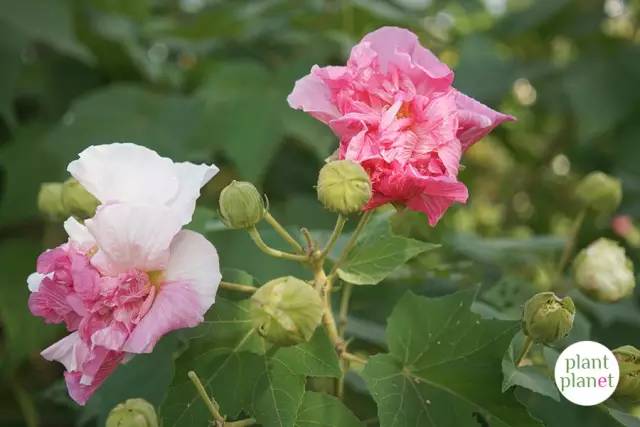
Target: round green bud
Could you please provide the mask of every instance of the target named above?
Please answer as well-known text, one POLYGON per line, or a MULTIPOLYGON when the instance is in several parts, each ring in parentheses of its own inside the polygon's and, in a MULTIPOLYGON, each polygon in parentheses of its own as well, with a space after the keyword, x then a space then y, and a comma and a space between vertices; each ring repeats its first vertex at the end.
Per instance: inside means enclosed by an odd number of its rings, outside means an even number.
POLYGON ((90 193, 74 178, 71 178, 64 182, 62 189, 62 203, 67 214, 83 219, 93 217, 100 202, 90 193))
POLYGON ((573 271, 574 279, 579 288, 586 294, 597 300, 605 302, 615 302, 632 294, 635 286, 635 280, 632 261, 626 255, 624 248, 615 241, 601 237, 582 250, 575 258, 573 264, 573 271))
POLYGON ((640 400, 640 350, 630 345, 625 345, 612 351, 618 361, 620 372, 620 378, 615 393, 616 396, 629 398, 635 401, 640 400))
POLYGON ((596 171, 588 174, 581 180, 576 189, 576 196, 578 200, 583 206, 603 214, 607 214, 616 210, 622 199, 622 188, 621 181, 602 172, 596 171))
POLYGON ((333 212, 339 213, 343 215, 348 215, 360 211, 370 199, 372 194, 372 189, 368 174, 359 164, 348 160, 338 160, 326 164, 320 171, 317 186, 317 192, 318 198, 325 208, 333 212))
POLYGON ((221 191, 219 202, 219 210, 222 220, 227 227, 234 229, 244 229, 253 227, 264 217, 265 209, 263 198, 254 185, 248 182, 236 181, 234 180, 221 191))
POLYGON ((106 427, 159 427, 159 422, 154 407, 143 399, 136 398, 129 399, 124 402, 119 404, 112 409, 109 414, 106 423, 106 427))
POLYGON ((314 288, 305 282, 292 276, 287 276, 272 280, 261 287, 253 295, 251 299, 251 317, 258 331, 265 339, 279 346, 286 346, 298 344, 309 340, 320 323, 322 314, 322 300, 314 288))
POLYGON ((572 328, 575 314, 575 307, 571 297, 559 298, 552 292, 542 292, 533 296, 525 303, 523 312, 522 327, 524 334, 532 339, 536 342, 547 344, 551 343, 567 335, 572 328))
POLYGON ((46 218, 52 221, 59 221, 64 220, 67 216, 66 211, 62 203, 62 195, 63 183, 43 183, 40 188, 37 200, 38 209, 46 218))

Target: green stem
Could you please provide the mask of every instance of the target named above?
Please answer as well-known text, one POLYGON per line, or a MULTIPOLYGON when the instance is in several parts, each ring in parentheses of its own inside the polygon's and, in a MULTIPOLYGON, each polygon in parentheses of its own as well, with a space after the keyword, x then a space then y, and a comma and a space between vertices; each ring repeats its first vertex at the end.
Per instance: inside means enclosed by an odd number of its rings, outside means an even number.
POLYGON ((362 364, 366 364, 368 362, 367 359, 346 351, 341 354, 341 357, 345 360, 362 364))
POLYGON ((39 419, 37 410, 32 399, 19 382, 15 378, 11 382, 11 387, 13 390, 14 394, 23 416, 26 427, 37 427, 39 424, 39 419))
POLYGON ((296 252, 301 253, 305 253, 302 247, 291 235, 268 211, 265 214, 264 218, 274 229, 283 239, 287 241, 296 252))
POLYGON ((355 245, 360 234, 371 217, 373 213, 373 210, 369 210, 364 213, 361 217, 355 229, 350 238, 332 269, 329 275, 330 279, 335 275, 339 267, 346 259, 348 255, 351 250, 355 245))
POLYGON ((335 226, 331 235, 325 247, 321 252, 320 257, 324 258, 328 255, 340 236, 346 222, 346 218, 340 214, 337 219, 335 226))
POLYGON ((569 235, 559 262, 557 268, 556 273, 558 278, 561 276, 567 265, 574 251, 577 241, 578 234, 581 228, 585 218, 586 214, 586 209, 582 209, 577 216, 574 221, 569 235))
POLYGON ((252 286, 234 283, 223 281, 220 282, 220 287, 223 289, 246 293, 255 293, 258 289, 252 286))
POLYGON ((263 240, 257 229, 253 227, 247 230, 250 236, 258 248, 265 253, 269 255, 277 258, 286 259, 299 262, 307 262, 309 258, 305 255, 292 254, 287 252, 282 251, 269 247, 263 240))
POLYGON ((231 422, 226 422, 223 427, 243 427, 250 426, 258 423, 257 422, 254 418, 249 418, 245 419, 231 422))
POLYGON ((515 366, 516 368, 520 366, 522 362, 527 355, 531 348, 533 344, 533 340, 529 337, 527 336, 521 353, 517 360, 516 359, 515 366))
POLYGON ((340 336, 343 337, 347 324, 348 320, 348 316, 349 304, 352 291, 353 285, 349 283, 345 283, 342 290, 341 300, 340 304, 338 320, 338 331, 340 336))
POLYGON ((204 402, 212 416, 217 426, 224 426, 225 420, 218 410, 218 406, 207 393, 197 374, 193 371, 189 371, 187 375, 194 385, 197 391, 201 398, 204 402))

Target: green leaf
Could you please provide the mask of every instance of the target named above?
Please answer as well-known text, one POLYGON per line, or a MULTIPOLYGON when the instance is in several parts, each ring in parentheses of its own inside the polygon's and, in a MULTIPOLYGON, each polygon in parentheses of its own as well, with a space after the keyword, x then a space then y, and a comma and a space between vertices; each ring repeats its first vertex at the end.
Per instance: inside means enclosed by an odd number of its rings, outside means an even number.
POLYGON ((72 2, 68 0, 49 0, 45 1, 33 0, 23 0, 19 1, 7 0, 0 0, 1 20, 16 27, 29 38, 52 46, 61 52, 89 63, 94 59, 89 50, 78 42, 74 34, 72 2))
POLYGON ((22 67, 21 51, 27 46, 27 39, 18 32, 13 30, 13 26, 5 25, 0 28, 0 61, 3 65, 0 69, 0 114, 11 126, 15 126, 15 118, 12 103, 15 89, 22 67))
POLYGON ((609 406, 601 405, 586 407, 573 404, 563 399, 559 402, 555 401, 536 393, 523 389, 517 389, 516 394, 517 398, 528 407, 531 414, 541 420, 546 427, 564 427, 569 426, 592 427, 640 427, 640 420, 637 418, 613 408, 609 406))
POLYGON ((55 341, 55 337, 61 330, 58 326, 45 325, 43 319, 34 316, 30 313, 27 305, 29 293, 26 283, 27 276, 35 270, 36 257, 40 254, 40 244, 27 240, 9 239, 0 242, 0 318, 2 322, 2 345, 0 355, 0 373, 8 374, 30 355, 36 354, 47 346, 55 341))
POLYGON ((536 366, 528 366, 516 367, 515 362, 521 353, 525 342, 525 338, 522 332, 518 332, 514 337, 502 361, 503 380, 502 387, 502 391, 506 391, 515 386, 520 386, 558 401, 560 400, 559 394, 556 386, 549 372, 545 371, 544 367, 536 366))
POLYGON ((258 423, 266 427, 282 427, 294 425, 298 409, 301 405, 305 389, 305 377, 291 370, 283 361, 276 357, 270 359, 264 355, 262 359, 263 372, 256 382, 251 395, 251 413, 258 423))
POLYGON ((269 70, 257 63, 243 62, 225 64, 210 74, 208 79, 198 90, 196 96, 205 103, 205 113, 198 133, 194 139, 197 146, 206 147, 214 144, 223 149, 236 166, 244 179, 254 181, 261 178, 277 146, 283 140, 284 130, 281 114, 286 107, 286 94, 279 91, 271 84, 273 77, 269 70))
POLYGON ((161 411, 166 426, 197 425, 206 425, 210 415, 186 374, 191 370, 195 371, 210 394, 217 400, 225 414, 229 416, 236 416, 245 404, 255 378, 262 372, 261 359, 258 355, 265 349, 262 341, 254 332, 253 326, 249 317, 248 300, 237 302, 218 297, 214 306, 206 315, 205 322, 191 333, 195 337, 191 342, 189 347, 176 361, 176 373, 161 411))
POLYGON ((299 409, 295 423, 295 427, 359 427, 363 426, 362 422, 338 399, 332 396, 322 393, 307 391, 304 395, 303 402, 299 409))
POLYGON ((238 416, 243 410, 251 413, 262 425, 292 425, 303 395, 306 376, 336 377, 340 375, 340 366, 334 349, 323 329, 319 328, 309 342, 286 348, 273 348, 255 332, 249 314, 249 300, 233 301, 218 296, 216 303, 207 315, 204 323, 189 334, 192 338, 188 349, 176 360, 176 373, 161 411, 165 426, 206 425, 210 415, 187 376, 188 371, 195 370, 209 394, 214 397, 221 407, 221 413, 231 418, 238 416))
POLYGON ((360 239, 338 271, 339 277, 343 280, 356 285, 374 285, 382 281, 395 270, 417 255, 440 246, 438 245, 395 235, 391 231, 389 223, 385 221, 384 225, 375 227, 375 231, 370 230, 360 239))
POLYGON ((118 367, 116 371, 105 381, 91 398, 85 407, 83 417, 97 416, 97 425, 104 425, 109 412, 114 406, 129 398, 143 398, 155 406, 159 405, 164 398, 168 387, 173 378, 174 371, 173 367, 174 355, 179 343, 176 333, 165 337, 157 344, 152 353, 137 355, 130 361, 118 367))
POLYGON ((292 371, 300 375, 322 377, 332 377, 337 378, 341 376, 341 370, 338 357, 333 345, 325 332, 324 328, 319 327, 309 342, 300 344, 295 346, 281 348, 275 355, 274 358, 279 360, 292 371))
POLYGON ((186 143, 191 137, 201 117, 201 103, 194 99, 175 95, 167 95, 151 92, 137 86, 126 84, 117 84, 94 91, 77 99, 65 115, 62 121, 47 137, 46 146, 49 152, 49 161, 54 161, 59 169, 64 170, 68 162, 76 158, 78 153, 90 145, 105 144, 116 142, 131 142, 157 150, 162 155, 172 157, 175 161, 190 160, 206 160, 209 156, 186 143))
POLYGON ((5 178, 4 187, 0 193, 0 223, 5 224, 24 222, 37 217, 37 197, 41 183, 50 180, 56 180, 63 176, 64 168, 57 170, 52 162, 48 161, 44 162, 42 159, 50 159, 43 147, 42 140, 43 131, 38 127, 18 127, 12 141, 5 146, 0 146, 0 165, 5 178))
POLYGON ((496 427, 515 426, 520 427, 539 426, 518 403, 512 393, 501 393, 501 360, 512 336, 519 327, 518 322, 485 320, 469 310, 476 290, 470 290, 439 298, 427 298, 408 293, 398 303, 389 319, 386 332, 390 353, 375 356, 369 360, 362 374, 378 406, 378 415, 382 426, 476 426, 483 423, 496 427))

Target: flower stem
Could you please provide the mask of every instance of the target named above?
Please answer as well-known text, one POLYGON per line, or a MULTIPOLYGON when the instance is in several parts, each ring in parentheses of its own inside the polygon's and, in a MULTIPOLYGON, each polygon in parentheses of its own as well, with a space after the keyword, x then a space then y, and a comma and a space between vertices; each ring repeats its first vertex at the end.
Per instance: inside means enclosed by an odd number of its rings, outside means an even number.
POLYGON ((277 258, 286 259, 299 262, 305 262, 309 260, 309 256, 303 255, 293 254, 275 249, 268 246, 263 240, 257 229, 253 227, 247 230, 250 236, 258 248, 265 253, 269 255, 277 258))
POLYGON ((355 245, 360 234, 371 217, 374 210, 369 210, 364 213, 361 217, 355 229, 350 238, 332 269, 329 275, 331 279, 336 273, 341 264, 345 261, 349 253, 355 245))
POLYGON ((221 427, 225 425, 225 419, 220 413, 218 409, 218 405, 212 399, 208 394, 196 373, 193 371, 189 371, 187 375, 194 385, 198 393, 204 402, 212 416, 214 420, 216 425, 221 427))
POLYGON ((302 247, 291 235, 268 211, 264 214, 264 218, 274 229, 283 239, 289 243, 294 250, 299 253, 305 253, 302 247))
POLYGON ((220 282, 220 287, 223 289, 240 292, 247 293, 255 293, 257 290, 257 288, 252 286, 223 281, 220 282))
POLYGON ((340 236, 346 222, 346 218, 340 214, 337 219, 334 229, 325 247, 321 252, 321 257, 324 258, 328 255, 340 236))
POLYGON ((533 344, 533 340, 529 337, 527 336, 521 353, 515 363, 515 368, 520 367, 522 362, 527 355, 531 348, 533 344))
POLYGON ((342 358, 348 361, 364 364, 368 363, 367 362, 367 359, 351 353, 344 351, 341 355, 342 358))
POLYGON ((257 423, 257 421, 253 418, 249 418, 245 419, 231 422, 226 422, 223 427, 244 427, 253 425, 257 423))
POLYGON ((558 279, 561 276, 567 265, 574 251, 577 241, 578 235, 584 221, 586 214, 586 209, 582 209, 577 216, 574 221, 570 232, 565 245, 559 262, 556 271, 558 279))
POLYGON ((338 320, 338 331, 340 336, 343 337, 347 324, 348 320, 348 316, 349 304, 353 285, 349 283, 345 283, 342 290, 341 300, 340 304, 338 320))

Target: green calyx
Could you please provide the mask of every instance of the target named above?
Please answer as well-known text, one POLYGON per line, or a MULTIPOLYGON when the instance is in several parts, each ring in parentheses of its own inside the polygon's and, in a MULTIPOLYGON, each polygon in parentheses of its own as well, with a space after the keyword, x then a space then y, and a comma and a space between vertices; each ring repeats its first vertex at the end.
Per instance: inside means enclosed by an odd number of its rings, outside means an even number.
POLYGON ((222 220, 227 227, 234 229, 245 229, 253 227, 264 217, 265 211, 265 207, 263 198, 254 185, 248 182, 238 181, 234 180, 221 191, 219 202, 219 210, 222 220))
POLYGON ((326 164, 320 171, 317 186, 317 192, 318 198, 325 208, 333 212, 339 213, 343 215, 348 215, 360 211, 370 199, 372 194, 371 184, 368 175, 364 169, 358 164, 348 160, 337 160, 326 164))
POLYGON ((287 276, 272 280, 261 287, 251 298, 251 316, 254 324, 260 334, 269 341, 280 346, 286 346, 298 344, 309 340, 320 322, 322 314, 322 302, 320 297, 313 287, 301 280, 291 276, 287 276))
POLYGON ((547 344, 551 343, 567 335, 572 328, 575 314, 575 306, 571 297, 559 298, 552 292, 542 292, 533 296, 525 303, 523 312, 522 325, 523 332, 535 342, 547 344))
POLYGON ((136 398, 134 399, 129 399, 124 402, 119 404, 112 409, 109 414, 106 423, 106 427, 159 427, 159 422, 154 407, 149 403, 143 399, 136 398))

